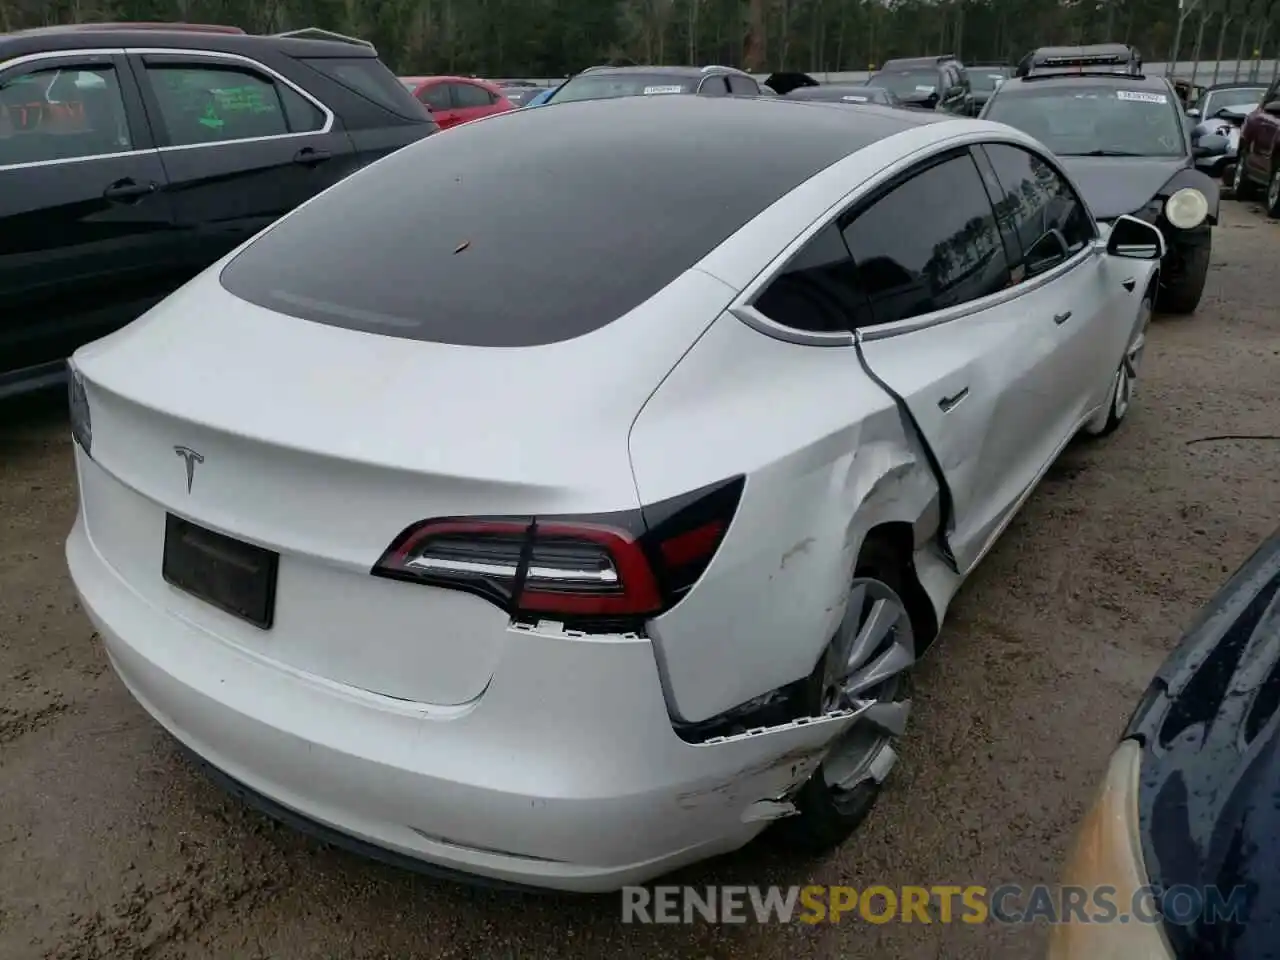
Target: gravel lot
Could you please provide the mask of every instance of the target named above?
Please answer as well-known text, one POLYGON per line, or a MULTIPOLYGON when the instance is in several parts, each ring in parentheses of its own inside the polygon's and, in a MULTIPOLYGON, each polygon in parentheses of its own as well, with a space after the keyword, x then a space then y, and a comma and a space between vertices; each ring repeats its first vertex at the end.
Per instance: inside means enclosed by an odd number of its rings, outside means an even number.
MULTIPOLYGON (((1197 317, 1154 322, 1142 395, 1126 426, 1109 440, 1070 449, 954 605, 943 639, 917 676, 917 712, 891 787, 860 834, 826 862, 799 861, 766 844, 685 873, 678 882, 905 884, 1051 882, 1129 708, 1196 608, 1275 525, 1280 488, 1276 442, 1204 438, 1275 431, 1275 390, 1280 328, 1274 279, 1280 259, 1280 227, 1251 206, 1229 204, 1217 236, 1209 290, 1197 317)), ((118 683, 73 596, 62 552, 76 502, 67 430, 60 397, 0 406, 0 958, 130 958, 691 957, 1034 957, 1042 952, 1044 930, 951 925, 721 926, 622 926, 617 901, 500 895, 429 881, 323 848, 240 807, 196 774, 118 683)))

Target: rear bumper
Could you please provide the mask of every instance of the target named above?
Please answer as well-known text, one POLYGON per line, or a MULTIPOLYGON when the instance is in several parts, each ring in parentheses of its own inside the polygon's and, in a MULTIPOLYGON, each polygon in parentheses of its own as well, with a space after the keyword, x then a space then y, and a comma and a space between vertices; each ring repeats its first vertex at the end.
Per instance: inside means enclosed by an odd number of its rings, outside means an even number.
POLYGON ((584 892, 612 890, 743 845, 765 826, 754 804, 781 796, 813 770, 825 745, 851 722, 851 716, 826 717, 704 744, 686 744, 671 728, 650 643, 633 635, 576 637, 555 629, 510 629, 499 668, 483 695, 463 706, 441 707, 387 698, 297 671, 229 643, 158 606, 131 587, 97 550, 81 514, 67 543, 68 565, 85 609, 100 633, 116 673, 141 705, 184 746, 220 773, 219 779, 267 811, 357 850, 501 882, 584 892))

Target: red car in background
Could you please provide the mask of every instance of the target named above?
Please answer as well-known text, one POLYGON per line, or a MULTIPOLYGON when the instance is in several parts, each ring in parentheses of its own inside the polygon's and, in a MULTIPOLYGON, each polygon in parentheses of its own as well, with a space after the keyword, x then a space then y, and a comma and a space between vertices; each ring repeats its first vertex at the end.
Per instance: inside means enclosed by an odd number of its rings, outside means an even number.
POLYGON ((1233 187, 1236 198, 1243 200, 1253 199, 1259 192, 1264 195, 1267 215, 1280 218, 1280 76, 1271 82, 1258 107, 1244 121, 1241 131, 1233 187))
POLYGON ((401 81, 417 99, 428 107, 442 130, 482 117, 515 109, 515 105, 510 102, 496 85, 480 79, 451 76, 433 76, 429 77, 401 77, 401 81))

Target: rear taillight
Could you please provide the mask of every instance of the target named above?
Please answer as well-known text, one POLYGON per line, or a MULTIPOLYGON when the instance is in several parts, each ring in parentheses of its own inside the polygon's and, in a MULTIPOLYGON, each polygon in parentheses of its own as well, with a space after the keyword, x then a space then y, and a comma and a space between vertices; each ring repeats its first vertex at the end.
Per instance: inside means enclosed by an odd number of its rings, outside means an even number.
POLYGON ((69 360, 67 375, 69 416, 73 439, 82 448, 86 455, 90 455, 92 448, 92 429, 89 405, 82 375, 69 360))
POLYGON ((554 618, 571 623, 636 621, 655 616, 676 605, 706 569, 724 537, 741 495, 743 479, 737 479, 637 511, 579 517, 511 518, 444 518, 422 521, 401 532, 372 570, 373 575, 467 591, 504 607, 513 617, 554 618))

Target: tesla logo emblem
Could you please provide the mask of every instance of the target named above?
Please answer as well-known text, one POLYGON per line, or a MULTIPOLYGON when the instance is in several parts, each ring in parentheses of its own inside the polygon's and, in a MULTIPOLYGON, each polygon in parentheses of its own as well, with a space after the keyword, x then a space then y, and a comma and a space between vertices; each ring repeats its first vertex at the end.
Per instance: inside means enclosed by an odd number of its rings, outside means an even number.
POLYGON ((204 457, 200 453, 185 446, 178 445, 173 448, 175 454, 182 458, 185 464, 187 489, 188 493, 191 492, 196 464, 204 462, 204 457))

